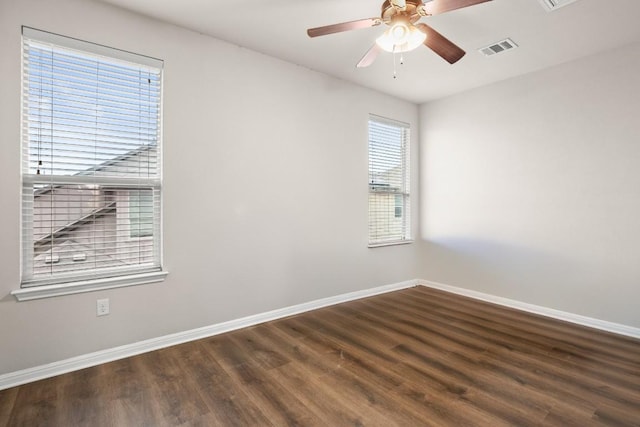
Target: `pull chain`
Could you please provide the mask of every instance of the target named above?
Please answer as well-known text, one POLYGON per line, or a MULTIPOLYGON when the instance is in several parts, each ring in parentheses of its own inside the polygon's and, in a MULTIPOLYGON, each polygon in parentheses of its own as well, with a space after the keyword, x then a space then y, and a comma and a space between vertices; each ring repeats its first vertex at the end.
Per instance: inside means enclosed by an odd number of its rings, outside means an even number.
POLYGON ((393 79, 396 79, 397 77, 396 60, 396 55, 395 48, 394 46, 393 59, 393 79))
MULTIPOLYGON (((396 47, 394 44, 393 57, 393 79, 397 79, 397 75, 396 56, 396 47)), ((404 65, 404 61, 403 52, 400 52, 400 65, 404 65)))

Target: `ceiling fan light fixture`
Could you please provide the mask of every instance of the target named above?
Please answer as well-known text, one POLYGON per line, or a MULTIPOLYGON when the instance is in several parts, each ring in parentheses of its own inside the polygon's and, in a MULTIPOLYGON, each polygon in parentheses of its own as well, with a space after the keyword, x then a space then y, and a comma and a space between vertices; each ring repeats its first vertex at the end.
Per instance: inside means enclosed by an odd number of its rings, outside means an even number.
POLYGON ((376 44, 385 51, 393 53, 394 52, 398 53, 411 51, 423 44, 427 35, 408 22, 401 21, 395 23, 380 36, 376 40, 376 44))
MULTIPOLYGON (((431 27, 425 23, 417 22, 423 17, 428 17, 492 1, 493 0, 383 0, 380 16, 307 29, 308 37, 314 37, 377 26, 385 23, 388 28, 357 64, 358 69, 371 65, 381 51, 393 53, 404 53, 415 49, 422 45, 431 50, 450 64, 454 64, 465 55, 465 51, 431 27)), ((542 2, 573 2, 578 0, 538 0, 542 2)))

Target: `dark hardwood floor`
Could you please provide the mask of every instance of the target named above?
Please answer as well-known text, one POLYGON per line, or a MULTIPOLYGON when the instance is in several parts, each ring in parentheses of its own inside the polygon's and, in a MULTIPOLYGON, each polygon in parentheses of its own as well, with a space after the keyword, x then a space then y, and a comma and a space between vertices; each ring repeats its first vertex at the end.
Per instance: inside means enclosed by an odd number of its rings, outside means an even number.
POLYGON ((640 341, 536 316, 423 287, 417 287, 350 302, 55 377, 0 392, 0 425, 19 426, 285 426, 395 426, 640 426, 640 341))

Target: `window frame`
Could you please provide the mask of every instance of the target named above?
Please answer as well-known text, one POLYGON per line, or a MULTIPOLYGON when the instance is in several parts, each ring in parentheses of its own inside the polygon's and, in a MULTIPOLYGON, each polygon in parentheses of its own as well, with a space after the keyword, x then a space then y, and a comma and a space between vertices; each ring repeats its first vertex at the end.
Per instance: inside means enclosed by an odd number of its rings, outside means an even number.
POLYGON ((410 124, 369 113, 368 124, 368 247, 373 248, 408 244, 413 242, 412 234, 411 213, 411 133, 410 124), (388 184, 376 182, 372 179, 372 164, 381 160, 372 158, 372 123, 395 128, 401 132, 401 146, 398 154, 401 159, 401 187, 385 189, 388 184), (377 224, 374 215, 378 213, 377 208, 372 211, 372 195, 386 197, 391 200, 389 212, 390 220, 400 219, 402 224, 399 235, 395 238, 384 238, 372 239, 372 224, 377 224), (398 196, 402 199, 401 205, 398 206, 398 196), (400 208, 400 216, 398 216, 398 207, 400 208))
MULTIPOLYGON (((99 177, 92 180, 91 184, 110 184, 120 181, 125 193, 130 189, 154 189, 154 199, 158 205, 153 226, 154 238, 158 241, 152 253, 154 267, 145 266, 110 270, 109 268, 95 269, 88 269, 81 274, 74 274, 67 276, 63 274, 53 274, 51 278, 33 278, 33 270, 27 275, 28 269, 34 269, 33 234, 29 235, 24 221, 28 216, 33 223, 33 214, 25 213, 25 209, 33 206, 23 199, 20 205, 21 254, 20 258, 21 268, 20 288, 11 292, 18 301, 22 301, 135 285, 160 282, 164 280, 168 273, 163 267, 162 216, 162 147, 163 61, 153 58, 93 43, 23 26, 21 44, 24 46, 30 39, 40 44, 48 44, 64 49, 71 49, 90 58, 103 57, 109 61, 121 61, 158 70, 159 77, 157 142, 154 146, 157 151, 157 176, 152 180, 141 179, 139 185, 131 184, 132 179, 106 178, 99 177)), ((21 183, 23 198, 26 190, 33 191, 33 187, 38 181, 25 171, 28 152, 23 146, 28 143, 25 126, 27 122, 25 93, 23 89, 21 96, 21 158, 21 183)), ((52 180, 52 190, 60 183, 81 186, 83 178, 75 176, 56 175, 52 180)), ((26 61, 23 47, 21 79, 24 88, 27 76, 26 61)), ((130 239, 149 239, 149 237, 141 236, 130 239)))

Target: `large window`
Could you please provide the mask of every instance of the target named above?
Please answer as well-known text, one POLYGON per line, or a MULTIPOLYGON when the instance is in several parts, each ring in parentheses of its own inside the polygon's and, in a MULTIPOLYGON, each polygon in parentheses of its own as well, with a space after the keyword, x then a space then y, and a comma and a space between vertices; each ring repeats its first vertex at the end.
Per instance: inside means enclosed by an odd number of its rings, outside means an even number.
POLYGON ((371 115, 369 122, 369 246, 376 246, 410 242, 410 179, 409 164, 410 132, 409 125, 380 117, 371 115))
POLYGON ((22 289, 60 284, 90 286, 108 283, 126 286, 128 278, 138 282, 155 281, 163 275, 161 265, 161 186, 160 137, 162 61, 24 27, 23 31, 22 226, 22 289))

